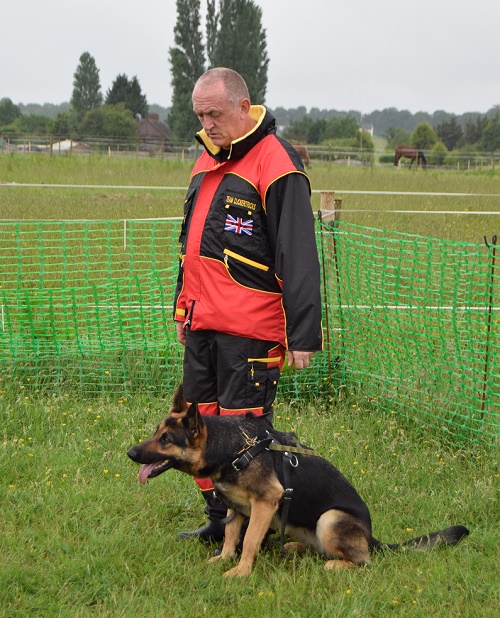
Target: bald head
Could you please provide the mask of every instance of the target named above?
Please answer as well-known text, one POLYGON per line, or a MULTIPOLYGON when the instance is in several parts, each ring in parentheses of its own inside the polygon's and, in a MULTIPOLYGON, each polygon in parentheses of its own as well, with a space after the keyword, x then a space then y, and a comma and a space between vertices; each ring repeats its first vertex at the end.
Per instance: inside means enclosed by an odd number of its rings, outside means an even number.
POLYGON ((193 109, 198 117, 207 135, 215 145, 228 150, 232 142, 242 137, 251 131, 255 123, 250 114, 250 100, 247 86, 242 77, 236 72, 230 69, 220 67, 206 71, 197 81, 192 93, 193 109))
POLYGON ((222 84, 226 94, 226 100, 234 105, 238 105, 242 99, 250 99, 248 88, 245 81, 241 75, 235 71, 231 69, 223 67, 217 67, 208 70, 200 76, 196 83, 193 92, 193 97, 198 87, 209 87, 218 84, 222 84))

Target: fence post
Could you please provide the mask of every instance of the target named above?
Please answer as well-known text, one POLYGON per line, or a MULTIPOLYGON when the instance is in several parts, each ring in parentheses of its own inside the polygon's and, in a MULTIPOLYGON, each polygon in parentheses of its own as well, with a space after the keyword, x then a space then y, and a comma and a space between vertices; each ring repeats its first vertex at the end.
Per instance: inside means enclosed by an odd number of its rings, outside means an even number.
POLYGON ((481 420, 483 420, 486 400, 486 395, 490 357, 490 343, 492 323, 493 292, 495 271, 496 253, 496 248, 497 236, 493 234, 492 238, 491 245, 487 242, 486 237, 483 238, 488 249, 492 248, 491 258, 490 275, 488 302, 487 325, 485 352, 483 375, 483 381, 481 403, 481 420))
MULTIPOLYGON (((324 240, 326 229, 332 236, 332 241, 333 261, 337 288, 338 304, 340 315, 341 331, 343 322, 341 310, 340 291, 340 279, 339 272, 335 228, 340 216, 341 200, 336 200, 334 192, 322 191, 320 195, 320 209, 318 213, 318 217, 320 222, 320 232, 321 252, 323 279, 323 299, 325 320, 326 336, 326 344, 327 362, 330 392, 331 397, 333 394, 332 389, 333 385, 332 370, 332 346, 330 336, 329 302, 327 279, 324 240)), ((341 340, 341 349, 343 346, 343 337, 341 340)), ((339 355, 343 358, 344 354, 339 355)))
POLYGON ((327 191, 322 191, 320 195, 320 204, 321 220, 336 221, 340 219, 340 212, 342 204, 342 200, 338 199, 335 199, 335 192, 327 191))

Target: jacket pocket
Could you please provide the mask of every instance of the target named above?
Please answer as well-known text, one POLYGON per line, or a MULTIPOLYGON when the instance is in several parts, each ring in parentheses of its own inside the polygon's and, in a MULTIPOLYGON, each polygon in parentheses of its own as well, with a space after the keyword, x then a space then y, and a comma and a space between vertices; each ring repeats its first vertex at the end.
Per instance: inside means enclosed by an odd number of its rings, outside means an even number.
POLYGON ((229 258, 252 267, 266 272, 269 271, 269 266, 260 263, 245 257, 241 255, 226 248, 223 252, 225 256, 224 260, 226 268, 230 269, 230 263, 229 258))

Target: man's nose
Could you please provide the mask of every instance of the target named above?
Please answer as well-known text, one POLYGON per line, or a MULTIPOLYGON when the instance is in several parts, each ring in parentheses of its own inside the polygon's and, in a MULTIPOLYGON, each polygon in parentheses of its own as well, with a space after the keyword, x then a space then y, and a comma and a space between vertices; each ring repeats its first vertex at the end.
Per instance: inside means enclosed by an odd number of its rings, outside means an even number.
POLYGON ((207 117, 203 117, 202 122, 202 126, 205 131, 210 130, 208 129, 213 128, 214 124, 213 120, 208 116, 207 117))

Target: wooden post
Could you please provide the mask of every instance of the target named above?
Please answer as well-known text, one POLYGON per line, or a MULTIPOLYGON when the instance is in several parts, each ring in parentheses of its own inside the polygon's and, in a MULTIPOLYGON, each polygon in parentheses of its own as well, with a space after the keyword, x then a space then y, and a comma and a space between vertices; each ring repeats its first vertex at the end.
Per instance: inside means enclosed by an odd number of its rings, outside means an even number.
POLYGON ((322 221, 338 221, 340 218, 340 214, 342 203, 342 199, 335 199, 335 193, 328 191, 322 191, 320 195, 320 207, 321 217, 322 221))
MULTIPOLYGON (((325 349, 327 356, 327 361, 330 391, 330 395, 333 397, 332 355, 333 353, 330 335, 330 321, 329 317, 330 309, 330 291, 327 286, 327 273, 325 255, 325 244, 331 241, 331 247, 333 258, 334 273, 336 282, 337 304, 340 312, 339 317, 341 330, 343 330, 343 318, 341 308, 340 281, 337 251, 336 227, 336 223, 339 219, 342 200, 335 199, 335 192, 322 191, 320 195, 320 210, 318 214, 320 222, 320 234, 323 282, 323 298, 326 333, 325 349)), ((342 362, 345 357, 344 350, 344 341, 341 337, 340 342, 341 352, 339 356, 342 362)))

